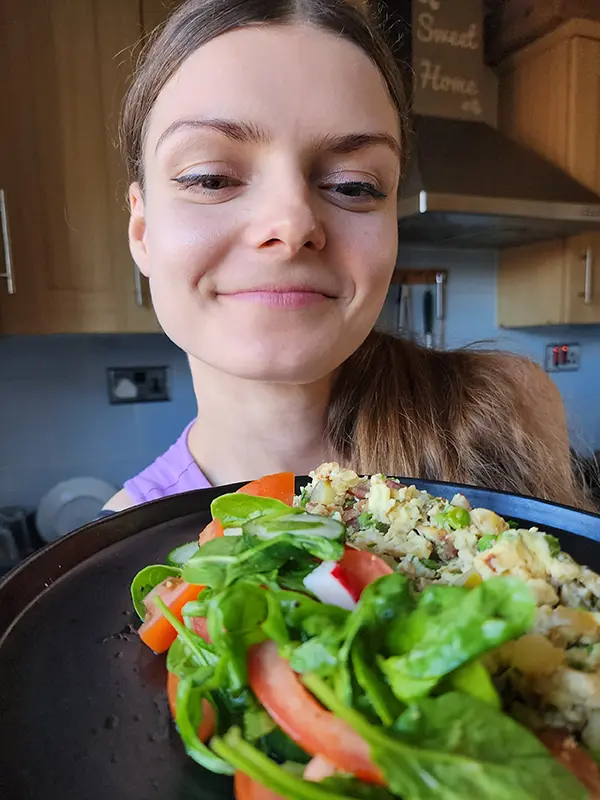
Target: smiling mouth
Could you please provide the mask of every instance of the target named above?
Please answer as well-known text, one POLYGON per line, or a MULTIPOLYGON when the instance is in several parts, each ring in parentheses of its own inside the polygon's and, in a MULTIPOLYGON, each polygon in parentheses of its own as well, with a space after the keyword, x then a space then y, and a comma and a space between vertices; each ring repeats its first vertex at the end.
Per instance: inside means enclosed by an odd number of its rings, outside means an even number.
POLYGON ((334 297, 317 290, 291 287, 263 288, 223 294, 219 296, 235 301, 247 302, 274 308, 289 309, 301 309, 320 304, 328 300, 336 299, 334 297))
POLYGON ((331 298, 320 292, 309 290, 293 290, 256 290, 240 292, 224 295, 224 297, 235 301, 251 303, 275 308, 288 309, 301 309, 320 304, 331 298))

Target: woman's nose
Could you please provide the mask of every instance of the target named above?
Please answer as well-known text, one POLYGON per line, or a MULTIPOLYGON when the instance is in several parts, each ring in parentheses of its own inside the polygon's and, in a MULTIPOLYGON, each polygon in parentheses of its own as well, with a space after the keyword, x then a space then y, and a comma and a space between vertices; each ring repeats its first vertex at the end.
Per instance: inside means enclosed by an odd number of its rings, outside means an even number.
POLYGON ((316 200, 304 181, 296 180, 291 184, 287 182, 286 188, 268 192, 266 186, 260 197, 254 198, 252 219, 247 229, 248 242, 253 248, 278 250, 283 257, 291 258, 305 247, 312 250, 323 250, 326 240, 324 227, 315 210, 316 200))

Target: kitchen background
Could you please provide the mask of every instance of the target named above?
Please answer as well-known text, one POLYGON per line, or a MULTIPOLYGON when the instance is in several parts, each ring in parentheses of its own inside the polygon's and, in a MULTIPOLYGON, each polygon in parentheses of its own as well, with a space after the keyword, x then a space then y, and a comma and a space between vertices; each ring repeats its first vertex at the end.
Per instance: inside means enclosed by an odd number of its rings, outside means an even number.
MULTIPOLYGON (((119 156, 113 144, 119 97, 130 67, 130 45, 154 27, 177 0, 80 0, 75 5, 54 0, 0 0, 0 69, 19 80, 0 82, 0 107, 13 110, 0 122, 0 182, 9 208, 17 293, 9 296, 0 282, 0 514, 15 506, 33 515, 43 497, 59 482, 81 476, 95 477, 118 487, 167 448, 195 414, 194 399, 185 356, 156 328, 146 284, 133 268, 125 240, 124 181, 119 156), (169 401, 114 404, 109 401, 108 369, 166 367, 169 401)), ((584 304, 582 251, 600 249, 600 233, 566 238, 541 249, 507 251, 408 244, 401 227, 398 269, 447 271, 445 347, 472 345, 507 349, 543 363, 547 344, 580 344, 579 369, 552 374, 564 400, 573 450, 586 459, 600 451, 600 291, 584 304), (525 328, 532 318, 541 324, 525 328)), ((479 55, 462 69, 477 69, 485 120, 538 152, 591 189, 600 194, 600 9, 596 0, 556 0, 550 13, 546 0, 486 0, 486 69, 479 55)), ((467 19, 480 0, 418 0, 432 19, 460 5, 467 19)), ((381 318, 380 326, 391 331, 397 328, 397 286, 393 285, 381 318)), ((423 334, 421 303, 423 287, 413 287, 413 328, 418 338, 423 334)), ((590 261, 594 284, 600 285, 600 257, 590 261)), ((389 0, 389 4, 410 15, 410 0, 389 0)), ((458 150, 461 165, 473 154, 458 150)), ((2 566, 2 519, 0 515, 0 570, 2 566)))
MULTIPOLYGON (((14 504, 34 507, 45 492, 60 480, 81 475, 93 475, 118 485, 146 465, 173 442, 196 411, 185 355, 162 334, 138 335, 89 335, 0 337, 0 506, 14 504), (110 367, 167 366, 171 401, 115 405, 109 404, 106 371, 110 367)), ((566 405, 573 446, 585 456, 600 448, 600 326, 570 326, 517 331, 499 329, 496 324, 496 253, 492 251, 466 251, 401 248, 399 262, 405 267, 438 267, 448 269, 446 346, 457 347, 483 341, 485 346, 506 348, 542 362, 546 343, 560 341, 581 343, 581 365, 578 371, 553 375, 566 405)), ((396 290, 393 286, 380 321, 383 328, 393 329, 396 318, 396 290)), ((414 323, 417 333, 422 334, 421 306, 414 297, 414 323)))

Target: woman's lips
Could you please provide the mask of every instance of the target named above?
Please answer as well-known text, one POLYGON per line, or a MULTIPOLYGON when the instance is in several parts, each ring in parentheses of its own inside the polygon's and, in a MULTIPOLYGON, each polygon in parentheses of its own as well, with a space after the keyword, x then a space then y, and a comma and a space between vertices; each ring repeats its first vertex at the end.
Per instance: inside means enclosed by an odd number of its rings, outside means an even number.
POLYGON ((243 301, 275 308, 290 309, 299 309, 306 308, 321 303, 330 298, 320 292, 303 290, 258 290, 254 291, 247 291, 221 295, 227 298, 238 301, 243 301))

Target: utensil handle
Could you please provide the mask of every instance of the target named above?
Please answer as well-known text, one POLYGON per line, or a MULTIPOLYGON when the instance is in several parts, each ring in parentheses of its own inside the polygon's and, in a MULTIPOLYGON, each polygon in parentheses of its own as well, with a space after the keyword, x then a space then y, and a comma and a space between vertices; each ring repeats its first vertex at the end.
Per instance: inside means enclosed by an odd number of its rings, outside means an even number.
POLYGON ((12 295, 16 294, 16 290, 12 254, 11 242, 5 190, 0 188, 0 224, 2 232, 4 263, 5 271, 0 273, 0 277, 6 280, 8 294, 12 295))
POLYGON ((445 281, 446 275, 442 272, 438 272, 436 275, 436 320, 443 320, 445 317, 445 281))
POLYGON ((144 303, 142 287, 141 274, 135 262, 133 266, 134 274, 135 300, 137 307, 143 307, 144 303))
POLYGON ((426 343, 426 346, 430 347, 432 346, 433 324, 434 313, 433 304, 433 294, 430 290, 426 290, 423 296, 423 309, 424 331, 426 343))
POLYGON ((591 246, 588 246, 584 257, 585 261, 584 295, 584 305, 592 305, 593 301, 593 252, 591 246))

